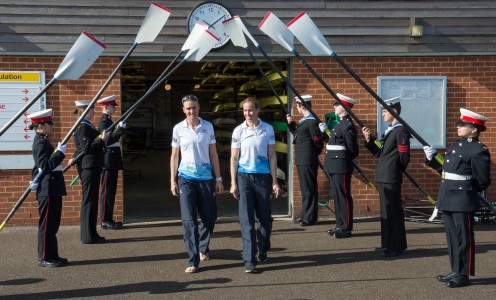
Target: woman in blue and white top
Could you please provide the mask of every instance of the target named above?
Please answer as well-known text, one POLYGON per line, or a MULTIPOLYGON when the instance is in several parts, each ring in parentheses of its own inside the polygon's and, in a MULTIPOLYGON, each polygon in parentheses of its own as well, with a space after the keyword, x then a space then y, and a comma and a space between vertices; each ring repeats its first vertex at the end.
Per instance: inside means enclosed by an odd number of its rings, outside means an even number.
POLYGON ((277 159, 275 149, 275 137, 273 127, 259 119, 259 102, 251 97, 244 100, 242 104, 245 121, 235 128, 232 136, 230 169, 231 173, 231 187, 230 191, 235 198, 239 200, 239 217, 242 236, 243 258, 246 273, 256 273, 257 260, 263 262, 267 260, 268 241, 269 241, 272 227, 271 212, 271 196, 273 192, 276 199, 279 195, 281 190, 277 182, 277 159), (255 229, 254 211, 259 221, 259 227, 255 229))
POLYGON ((170 162, 171 182, 171 191, 174 196, 180 196, 180 203, 184 242, 189 256, 188 266, 184 272, 189 273, 194 273, 198 271, 200 261, 208 260, 209 244, 211 235, 213 231, 217 217, 216 192, 223 192, 224 189, 220 172, 219 161, 216 149, 216 141, 212 124, 199 117, 200 104, 198 98, 193 95, 188 95, 182 98, 182 107, 187 119, 176 125, 173 129, 171 158, 170 162), (198 232, 197 210, 201 219, 201 225, 198 232), (215 182, 212 176, 212 170, 215 174, 215 182), (181 153, 181 161, 179 165, 179 153, 181 153))

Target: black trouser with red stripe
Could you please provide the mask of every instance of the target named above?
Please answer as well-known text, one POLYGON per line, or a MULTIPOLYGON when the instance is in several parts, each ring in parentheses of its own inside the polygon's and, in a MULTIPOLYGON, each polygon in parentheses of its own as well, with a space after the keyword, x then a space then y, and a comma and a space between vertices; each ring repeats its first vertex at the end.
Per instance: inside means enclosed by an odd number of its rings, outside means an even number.
POLYGON ((459 275, 471 276, 475 276, 475 247, 474 232, 473 228, 474 224, 474 212, 455 212, 443 211, 443 219, 447 240, 451 270, 459 275))
POLYGON ((38 235, 38 259, 48 261, 56 260, 59 258, 58 251, 58 246, 56 234, 57 234, 60 224, 62 208, 62 196, 39 196, 38 199, 40 220, 39 218, 38 235))
POLYGON ((102 169, 101 180, 100 205, 100 217, 102 222, 106 221, 110 222, 113 221, 113 215, 115 199, 116 192, 117 188, 118 174, 119 170, 114 170, 102 169))
POLYGON ((351 174, 329 174, 331 178, 331 187, 333 195, 334 201, 335 210, 336 218, 336 228, 342 231, 353 231, 353 199, 351 195, 351 174))

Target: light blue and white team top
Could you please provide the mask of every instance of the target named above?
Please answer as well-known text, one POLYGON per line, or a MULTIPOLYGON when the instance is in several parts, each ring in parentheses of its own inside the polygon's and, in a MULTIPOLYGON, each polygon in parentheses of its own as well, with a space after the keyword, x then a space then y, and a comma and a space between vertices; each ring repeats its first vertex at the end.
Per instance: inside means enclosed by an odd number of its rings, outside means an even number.
POLYGON ((181 154, 181 161, 178 170, 179 176, 187 179, 196 180, 208 180, 212 179, 212 166, 210 161, 209 148, 210 144, 215 144, 216 142, 213 126, 210 122, 199 118, 199 126, 194 130, 188 126, 186 119, 174 126, 172 138, 172 147, 180 148, 181 154))
POLYGON ((270 167, 268 155, 268 145, 275 145, 275 136, 273 128, 271 125, 260 120, 260 124, 254 129, 248 128, 246 121, 235 128, 233 132, 231 147, 240 149, 240 154, 238 162, 238 173, 251 173, 270 174, 270 167))

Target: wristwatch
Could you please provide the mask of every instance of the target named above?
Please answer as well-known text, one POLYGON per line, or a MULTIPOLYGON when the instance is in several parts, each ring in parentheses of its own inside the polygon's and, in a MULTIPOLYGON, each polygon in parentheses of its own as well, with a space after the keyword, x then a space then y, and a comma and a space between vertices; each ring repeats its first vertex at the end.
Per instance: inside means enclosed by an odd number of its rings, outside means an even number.
POLYGON ((218 182, 223 182, 223 178, 221 177, 217 177, 215 180, 218 182))

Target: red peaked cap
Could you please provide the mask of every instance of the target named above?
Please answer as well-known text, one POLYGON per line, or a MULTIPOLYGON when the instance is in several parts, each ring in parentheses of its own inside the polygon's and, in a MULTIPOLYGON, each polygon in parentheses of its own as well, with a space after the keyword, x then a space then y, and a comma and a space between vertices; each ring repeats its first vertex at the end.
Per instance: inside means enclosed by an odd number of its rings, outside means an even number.
POLYGON ((115 100, 117 96, 113 95, 101 99, 96 102, 102 106, 111 105, 118 106, 115 100))
POLYGON ((30 118, 32 124, 44 122, 52 120, 52 109, 44 109, 46 110, 39 111, 28 115, 28 118, 30 118))
POLYGON ((484 131, 486 128, 484 123, 490 119, 486 117, 469 110, 464 108, 460 108, 460 111, 461 115, 459 120, 457 121, 455 125, 459 126, 468 125, 474 125, 479 127, 481 131, 484 131))

